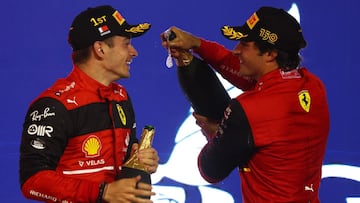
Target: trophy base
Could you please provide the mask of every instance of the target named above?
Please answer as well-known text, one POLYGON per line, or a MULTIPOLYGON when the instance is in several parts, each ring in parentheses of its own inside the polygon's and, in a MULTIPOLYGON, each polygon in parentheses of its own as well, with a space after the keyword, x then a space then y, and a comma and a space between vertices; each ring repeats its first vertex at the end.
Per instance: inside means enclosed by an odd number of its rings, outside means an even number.
MULTIPOLYGON (((140 175, 141 177, 141 178, 140 182, 148 184, 151 184, 151 179, 150 174, 144 171, 137 169, 125 167, 122 167, 121 173, 118 175, 117 179, 130 178, 136 177, 136 176, 140 175)), ((140 196, 145 199, 150 199, 150 196, 140 196)))

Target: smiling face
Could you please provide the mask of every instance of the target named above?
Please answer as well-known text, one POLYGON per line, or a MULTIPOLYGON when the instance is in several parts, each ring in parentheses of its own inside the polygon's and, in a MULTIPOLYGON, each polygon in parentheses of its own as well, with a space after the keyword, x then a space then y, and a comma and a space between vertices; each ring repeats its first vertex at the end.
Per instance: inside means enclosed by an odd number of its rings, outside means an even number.
POLYGON ((244 76, 250 77, 254 77, 256 78, 260 73, 263 66, 263 62, 262 57, 258 48, 256 47, 254 42, 246 42, 240 41, 235 47, 233 51, 233 54, 239 58, 240 62, 240 73, 244 76))
POLYGON ((278 63, 277 65, 276 60, 277 52, 269 52, 261 53, 259 49, 254 42, 250 42, 240 41, 235 47, 233 51, 233 55, 239 58, 240 64, 240 72, 243 76, 250 77, 257 80, 262 76, 267 73, 277 68, 278 68, 278 63))
POLYGON ((103 57, 104 67, 107 71, 109 75, 114 81, 122 78, 126 78, 130 77, 130 66, 132 59, 138 55, 136 49, 132 46, 131 41, 129 38, 121 36, 115 36, 111 38, 110 44, 109 42, 104 46, 102 46, 103 52, 105 53, 103 57))

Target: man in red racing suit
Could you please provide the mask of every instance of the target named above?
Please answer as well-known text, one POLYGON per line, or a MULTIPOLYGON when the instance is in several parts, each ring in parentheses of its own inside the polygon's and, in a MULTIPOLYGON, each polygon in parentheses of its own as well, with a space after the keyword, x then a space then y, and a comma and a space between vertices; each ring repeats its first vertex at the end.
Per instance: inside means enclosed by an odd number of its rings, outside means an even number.
POLYGON ((203 148, 198 158, 199 169, 202 175, 208 182, 215 183, 220 181, 227 177, 233 169, 238 168, 241 178, 243 202, 248 203, 283 203, 287 202, 306 203, 316 203, 320 202, 318 197, 321 178, 321 170, 329 129, 329 116, 325 88, 322 82, 305 68, 297 68, 298 63, 295 56, 295 64, 291 58, 291 54, 297 56, 299 49, 304 47, 306 43, 302 36, 299 26, 295 19, 281 9, 262 7, 252 15, 244 25, 236 27, 224 26, 222 30, 224 36, 230 39, 241 40, 232 52, 220 45, 194 36, 175 27, 170 28, 176 34, 176 38, 169 42, 164 41, 164 46, 169 46, 173 48, 172 55, 177 59, 179 71, 186 71, 202 64, 198 59, 180 51, 192 48, 201 58, 235 86, 245 91, 244 93, 231 100, 228 106, 224 111, 224 117, 220 123, 215 123, 202 115, 194 114, 198 124, 207 137, 208 142, 203 148), (266 31, 273 34, 272 41, 261 34, 266 31))
MULTIPOLYGON (((121 173, 121 167, 123 163, 137 146, 135 117, 131 101, 127 92, 124 87, 112 81, 129 76, 126 71, 115 77, 107 77, 114 74, 104 73, 100 69, 110 57, 106 55, 122 49, 118 46, 125 44, 124 55, 129 62, 137 53, 130 43, 129 37, 140 36, 125 32, 131 27, 127 23, 119 24, 115 18, 121 16, 116 10, 109 6, 100 6, 95 8, 90 8, 77 16, 72 25, 74 30, 90 21, 83 22, 82 18, 91 18, 99 16, 108 20, 101 25, 112 31, 110 36, 102 35, 100 38, 96 32, 91 35, 92 28, 82 28, 85 33, 89 35, 88 42, 83 36, 70 32, 70 42, 74 51, 74 55, 87 50, 90 55, 86 62, 80 62, 73 56, 74 64, 73 71, 64 79, 59 79, 53 86, 42 93, 30 106, 24 122, 20 153, 20 181, 22 191, 25 197, 46 202, 79 203, 92 203, 105 201, 120 202, 128 201, 135 202, 152 202, 135 197, 135 195, 152 195, 151 186, 138 184, 139 178, 117 180, 117 176, 121 173), (94 51, 100 51, 96 57, 94 51), (91 72, 99 67, 98 72, 91 72), (108 45, 102 41, 107 40, 108 45)), ((139 158, 150 168, 149 172, 155 172, 159 160, 155 148, 138 151, 139 158)), ((128 62, 124 60, 117 68, 121 67, 128 70, 128 62)))

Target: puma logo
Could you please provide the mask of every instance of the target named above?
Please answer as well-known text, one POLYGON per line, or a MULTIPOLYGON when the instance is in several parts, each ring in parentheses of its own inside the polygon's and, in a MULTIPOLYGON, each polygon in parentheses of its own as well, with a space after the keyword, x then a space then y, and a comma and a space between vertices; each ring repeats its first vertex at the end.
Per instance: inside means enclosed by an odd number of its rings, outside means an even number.
POLYGON ((305 186, 304 190, 305 188, 305 191, 309 191, 314 192, 313 185, 312 183, 309 188, 309 186, 305 186))
POLYGON ((78 105, 75 99, 76 99, 75 95, 71 101, 71 99, 67 99, 67 103, 71 104, 75 104, 77 107, 78 105))

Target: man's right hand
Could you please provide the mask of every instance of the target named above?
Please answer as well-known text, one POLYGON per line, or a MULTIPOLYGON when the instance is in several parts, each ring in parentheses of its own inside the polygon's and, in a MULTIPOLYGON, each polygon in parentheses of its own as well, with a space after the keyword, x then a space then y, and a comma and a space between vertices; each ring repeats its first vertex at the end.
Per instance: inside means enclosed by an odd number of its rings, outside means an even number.
POLYGON ((164 47, 168 47, 173 48, 185 50, 200 48, 201 42, 200 38, 188 32, 182 30, 174 26, 173 26, 168 29, 175 33, 176 37, 170 41, 167 41, 165 37, 164 38, 164 33, 161 34, 162 44, 164 47))
POLYGON ((150 190, 152 190, 152 186, 148 184, 139 182, 141 178, 142 177, 139 176, 132 178, 126 178, 115 181, 106 185, 104 189, 103 200, 107 202, 108 203, 152 203, 152 201, 148 199, 144 199, 139 197, 142 196, 151 196, 156 194, 150 190))

